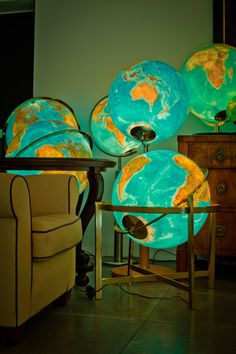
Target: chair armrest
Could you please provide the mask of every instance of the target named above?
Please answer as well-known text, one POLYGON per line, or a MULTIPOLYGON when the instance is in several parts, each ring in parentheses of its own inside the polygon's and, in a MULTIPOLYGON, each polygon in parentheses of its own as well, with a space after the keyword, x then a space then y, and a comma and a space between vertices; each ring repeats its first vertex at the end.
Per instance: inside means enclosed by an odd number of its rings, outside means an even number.
POLYGON ((13 174, 4 173, 0 173, 0 218, 15 218, 17 219, 21 217, 30 217, 29 193, 25 179, 21 176, 13 174))
POLYGON ((30 311, 31 281, 32 276, 31 271, 32 267, 31 263, 32 259, 31 251, 32 247, 31 242, 31 219, 29 193, 28 187, 24 177, 12 174, 0 173, 0 270, 0 284, 2 284, 3 290, 0 294, 0 326, 15 326, 24 322, 28 318, 30 311))
POLYGON ((33 175, 25 177, 30 191, 31 207, 32 216, 45 215, 50 214, 71 213, 75 214, 77 202, 78 202, 79 194, 78 183, 74 175, 60 174, 41 174, 39 175, 33 175))

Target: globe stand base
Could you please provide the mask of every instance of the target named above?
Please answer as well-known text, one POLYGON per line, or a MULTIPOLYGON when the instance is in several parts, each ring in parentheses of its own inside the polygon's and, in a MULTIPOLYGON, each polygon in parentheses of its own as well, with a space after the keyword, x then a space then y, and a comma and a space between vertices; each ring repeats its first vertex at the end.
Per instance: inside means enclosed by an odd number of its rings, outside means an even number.
MULTIPOLYGON (((131 266, 130 273, 131 271, 132 276, 138 276, 141 274, 155 274, 172 273, 176 271, 171 268, 162 266, 154 265, 151 264, 145 267, 135 266, 131 266)), ((117 267, 112 269, 112 276, 116 277, 117 276, 127 276, 128 274, 128 266, 126 265, 127 266, 123 266, 117 267)))
POLYGON ((106 265, 117 266, 127 265, 127 260, 124 260, 120 259, 116 260, 114 257, 110 256, 106 256, 102 257, 102 263, 106 265))

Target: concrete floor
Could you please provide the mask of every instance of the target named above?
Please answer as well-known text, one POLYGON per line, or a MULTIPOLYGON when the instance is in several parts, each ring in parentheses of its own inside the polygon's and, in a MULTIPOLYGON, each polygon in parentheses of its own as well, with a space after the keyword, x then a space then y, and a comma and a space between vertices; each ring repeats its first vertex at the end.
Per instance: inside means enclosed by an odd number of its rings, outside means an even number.
MULTIPOLYGON (((215 290, 208 291, 206 279, 197 279, 196 306, 195 311, 190 311, 184 300, 188 300, 188 294, 164 283, 140 283, 132 285, 121 285, 125 290, 152 297, 148 299, 139 296, 126 294, 116 285, 107 286, 103 291, 103 300, 91 300, 82 292, 84 288, 74 288, 69 304, 64 307, 49 306, 30 320, 28 322, 23 340, 15 346, 0 345, 0 353, 49 354, 73 354, 77 353, 96 354, 227 354, 236 353, 236 274, 232 267, 228 266, 217 269, 216 275, 215 290)), ((105 271, 109 273, 111 269, 105 265, 105 271)), ((93 279, 93 274, 89 273, 90 278, 93 279)))

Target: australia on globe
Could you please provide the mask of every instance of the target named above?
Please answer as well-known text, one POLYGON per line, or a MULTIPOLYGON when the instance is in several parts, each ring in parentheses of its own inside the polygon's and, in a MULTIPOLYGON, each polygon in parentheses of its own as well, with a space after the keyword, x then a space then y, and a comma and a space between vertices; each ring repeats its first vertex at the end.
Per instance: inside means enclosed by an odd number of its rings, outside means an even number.
POLYGON ((160 142, 174 135, 177 131, 184 123, 187 117, 189 108, 189 103, 186 85, 180 73, 170 65, 160 61, 143 61, 139 63, 128 67, 121 71, 111 85, 108 97, 109 108, 115 125, 123 134, 133 139, 148 143, 160 142))

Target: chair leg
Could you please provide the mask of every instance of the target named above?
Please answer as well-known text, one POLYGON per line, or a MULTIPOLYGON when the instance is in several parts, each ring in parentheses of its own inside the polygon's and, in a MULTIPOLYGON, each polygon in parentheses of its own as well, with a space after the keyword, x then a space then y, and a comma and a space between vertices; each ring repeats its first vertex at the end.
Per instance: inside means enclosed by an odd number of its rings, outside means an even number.
POLYGON ((55 300, 54 301, 53 303, 57 306, 63 306, 67 305, 70 299, 71 293, 72 289, 68 290, 60 296, 55 300))
POLYGON ((25 323, 17 327, 0 327, 0 343, 5 344, 9 344, 13 345, 17 343, 23 338, 25 326, 25 323))

